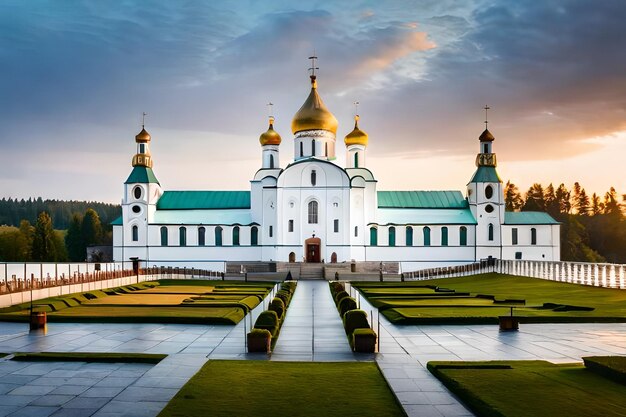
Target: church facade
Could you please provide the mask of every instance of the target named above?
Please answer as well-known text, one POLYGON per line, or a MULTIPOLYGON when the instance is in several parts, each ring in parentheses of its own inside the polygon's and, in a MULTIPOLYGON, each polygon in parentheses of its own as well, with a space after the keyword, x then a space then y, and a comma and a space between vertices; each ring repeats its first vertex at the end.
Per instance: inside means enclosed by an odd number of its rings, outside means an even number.
POLYGON ((205 262, 277 261, 284 262, 341 262, 360 261, 399 262, 404 270, 465 264, 488 258, 556 261, 560 259, 559 223, 544 212, 506 212, 503 185, 496 170, 495 138, 487 128, 480 136, 476 170, 467 185, 465 195, 459 191, 379 191, 376 178, 366 165, 368 135, 359 128, 359 116, 355 117, 354 129, 344 139, 347 154, 345 167, 338 166, 335 156, 337 120, 324 104, 318 92, 316 78, 313 74, 310 94, 292 120, 294 159, 285 168, 279 166, 281 137, 273 128, 273 118, 269 117, 269 129, 260 136, 261 166, 252 179, 249 191, 165 191, 156 177, 149 148, 151 137, 144 128, 136 137, 137 152, 132 161, 133 169, 125 183, 122 201, 122 216, 113 223, 113 253, 116 261, 138 258, 150 265, 178 265, 205 262))

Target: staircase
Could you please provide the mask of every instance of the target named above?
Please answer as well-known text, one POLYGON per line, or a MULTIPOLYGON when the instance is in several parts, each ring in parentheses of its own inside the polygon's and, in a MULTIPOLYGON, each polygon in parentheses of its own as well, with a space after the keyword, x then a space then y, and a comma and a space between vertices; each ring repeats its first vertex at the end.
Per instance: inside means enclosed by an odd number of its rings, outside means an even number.
POLYGON ((320 263, 300 263, 300 275, 299 280, 323 280, 324 278, 323 272, 324 264, 320 263))

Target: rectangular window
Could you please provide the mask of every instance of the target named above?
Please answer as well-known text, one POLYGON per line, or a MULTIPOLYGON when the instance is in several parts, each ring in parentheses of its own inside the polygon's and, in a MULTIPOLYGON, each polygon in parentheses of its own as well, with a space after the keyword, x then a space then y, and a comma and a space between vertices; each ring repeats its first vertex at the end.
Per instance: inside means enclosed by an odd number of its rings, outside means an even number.
POLYGON ((339 221, 338 219, 334 219, 334 232, 337 233, 339 232, 339 221))
POLYGON ((535 228, 531 228, 531 245, 536 245, 537 243, 537 231, 535 228))
POLYGON ((289 220, 288 223, 288 232, 293 232, 294 230, 294 220, 289 220))
POLYGON ((269 228, 269 236, 270 238, 273 237, 273 226, 270 225, 269 228))
POLYGON ((354 231, 354 236, 357 237, 358 237, 358 226, 355 226, 354 231))
POLYGON ((517 260, 521 260, 522 258, 522 252, 516 252, 515 255, 515 259, 517 260))
POLYGON ((518 243, 518 230, 517 228, 513 228, 512 231, 512 245, 517 245, 518 243))

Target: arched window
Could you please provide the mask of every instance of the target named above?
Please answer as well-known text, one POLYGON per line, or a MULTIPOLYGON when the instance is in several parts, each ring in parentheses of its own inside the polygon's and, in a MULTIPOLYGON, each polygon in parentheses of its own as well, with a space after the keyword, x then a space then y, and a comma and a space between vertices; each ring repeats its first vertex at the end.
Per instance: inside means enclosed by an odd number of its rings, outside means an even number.
POLYGON ((311 173, 311 185, 314 186, 316 185, 316 170, 312 170, 311 173))
POLYGON ((431 244, 431 229, 427 226, 423 228, 423 234, 424 246, 430 246, 431 244))
POLYGON ((308 223, 311 224, 317 224, 318 222, 318 205, 317 201, 310 201, 308 204, 308 223))
POLYGON ((357 168, 359 167, 359 155, 357 151, 354 155, 354 167, 357 168))
POLYGON ((164 226, 160 228, 161 246, 168 246, 168 231, 167 227, 164 226))
POLYGON ((140 186, 136 186, 133 190, 133 194, 135 198, 136 199, 140 199, 142 196, 142 189, 140 186))
POLYGON ((406 229, 405 235, 406 246, 412 246, 413 244, 413 229, 411 226, 407 226, 406 229))
POLYGON ((132 241, 137 242, 138 240, 138 226, 134 225, 132 227, 132 241))
POLYGON ((240 228, 237 226, 235 226, 232 231, 232 244, 235 246, 239 246, 240 244, 240 228))
POLYGON ((303 142, 300 142, 300 156, 302 157, 304 152, 303 149, 303 142))
POLYGON ((483 153, 487 154, 488 153, 489 153, 488 143, 487 145, 486 142, 483 146, 483 153))
POLYGON ((316 142, 313 138, 312 143, 312 148, 311 152, 312 156, 315 156, 316 152, 316 142))
POLYGON ((258 246, 258 228, 255 226, 254 225, 251 229, 251 245, 254 246, 258 246))
POLYGON ((223 231, 222 227, 218 226, 215 229, 215 246, 222 246, 222 237, 223 231))
POLYGON ((270 153, 270 161, 269 159, 270 164, 269 164, 271 169, 275 168, 274 167, 274 155, 271 155, 270 153))
POLYGON ((536 228, 531 228, 531 245, 536 245, 537 243, 537 232, 536 228))
POLYGON ((494 239, 494 228, 493 224, 490 223, 488 227, 488 239, 489 241, 493 241, 494 239))
POLYGON ((206 242, 206 231, 205 227, 199 227, 198 230, 198 245, 201 246, 205 246, 206 242))
POLYGON ((186 228, 184 227, 180 227, 179 230, 179 246, 186 246, 186 228))
POLYGON ((463 225, 460 229, 460 245, 463 246, 467 246, 467 228, 464 226, 463 225))
POLYGON ((373 246, 377 246, 377 228, 373 227, 371 227, 370 230, 370 245, 373 246))
POLYGON ((388 232, 389 241, 388 246, 395 246, 396 235, 396 231, 395 227, 389 227, 388 232))
POLYGON ((289 255, 289 263, 295 263, 296 256, 294 252, 290 252, 289 255))
POLYGON ((441 246, 448 246, 448 228, 444 226, 441 230, 441 246))
POLYGON ((331 255, 331 263, 337 263, 337 253, 335 252, 334 251, 331 255))

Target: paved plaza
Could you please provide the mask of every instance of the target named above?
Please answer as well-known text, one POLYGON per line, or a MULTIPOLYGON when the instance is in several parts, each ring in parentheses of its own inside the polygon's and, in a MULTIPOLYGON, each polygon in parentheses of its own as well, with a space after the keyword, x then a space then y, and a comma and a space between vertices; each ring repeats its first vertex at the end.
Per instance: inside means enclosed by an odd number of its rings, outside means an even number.
MULTIPOLYGON (((381 342, 379 354, 361 355, 351 353, 342 325, 325 281, 300 281, 295 293, 273 355, 246 354, 245 335, 258 314, 267 306, 267 300, 256 308, 251 315, 237 325, 114 324, 50 323, 47 334, 40 332, 29 333, 25 323, 0 323, 0 352, 56 351, 61 352, 131 352, 164 353, 170 355, 157 365, 135 364, 112 364, 51 362, 47 363, 17 362, 0 358, 0 416, 155 416, 187 381, 208 359, 327 361, 376 360, 390 385, 410 416, 472 416, 425 368, 427 362, 433 360, 495 360, 540 359, 556 362, 580 361, 582 356, 597 355, 626 355, 626 324, 522 324, 519 332, 501 333, 496 325, 452 326, 400 326, 392 324, 380 316, 381 342)), ((378 327, 376 311, 361 296, 360 304, 363 309, 374 312, 374 326, 378 327)))

